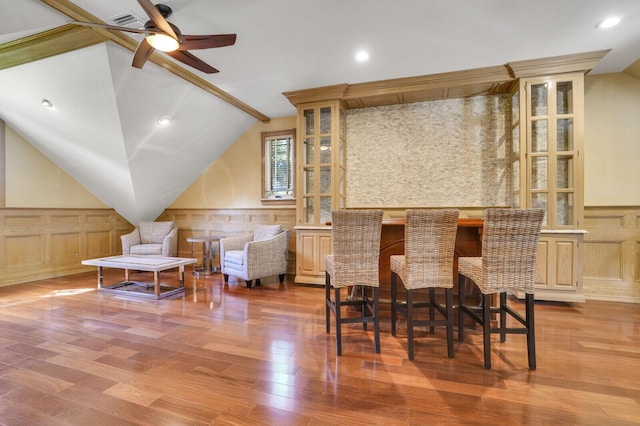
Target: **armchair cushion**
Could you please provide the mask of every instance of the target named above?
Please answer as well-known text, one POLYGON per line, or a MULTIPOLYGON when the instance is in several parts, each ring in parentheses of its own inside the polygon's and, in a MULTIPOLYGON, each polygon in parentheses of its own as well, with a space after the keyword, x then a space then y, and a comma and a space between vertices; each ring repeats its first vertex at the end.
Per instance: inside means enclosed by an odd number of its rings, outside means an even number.
POLYGON ((244 250, 233 250, 225 252, 225 263, 229 266, 235 265, 238 268, 242 268, 244 260, 244 250))
POLYGON ((162 244, 140 244, 136 245, 130 247, 129 253, 132 255, 151 255, 162 256, 162 244))

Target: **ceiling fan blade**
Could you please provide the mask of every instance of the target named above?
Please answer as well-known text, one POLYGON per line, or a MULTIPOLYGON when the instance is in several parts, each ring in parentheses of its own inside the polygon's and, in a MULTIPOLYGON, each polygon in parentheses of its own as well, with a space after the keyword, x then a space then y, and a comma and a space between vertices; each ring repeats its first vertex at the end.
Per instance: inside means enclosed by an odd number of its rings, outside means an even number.
POLYGON ((234 45, 236 40, 236 34, 223 34, 219 35, 182 35, 182 42, 178 50, 188 50, 201 49, 214 48, 234 45))
POLYGON ((166 54, 183 63, 199 70, 205 73, 210 74, 220 72, 217 69, 209 65, 200 59, 188 52, 180 50, 169 52, 165 52, 166 54))
POLYGON ((159 29, 168 35, 178 40, 179 38, 173 29, 168 22, 156 8, 151 2, 150 0, 138 0, 138 2, 155 25, 159 29))
POLYGON ((132 64, 133 67, 141 69, 144 65, 148 59, 155 50, 147 41, 145 37, 138 46, 135 52, 132 64))
POLYGON ((136 33, 141 33, 143 34, 147 32, 143 29, 140 29, 124 27, 116 26, 105 24, 101 24, 89 22, 79 21, 73 21, 73 20, 68 23, 89 27, 101 28, 105 29, 121 31, 136 33))

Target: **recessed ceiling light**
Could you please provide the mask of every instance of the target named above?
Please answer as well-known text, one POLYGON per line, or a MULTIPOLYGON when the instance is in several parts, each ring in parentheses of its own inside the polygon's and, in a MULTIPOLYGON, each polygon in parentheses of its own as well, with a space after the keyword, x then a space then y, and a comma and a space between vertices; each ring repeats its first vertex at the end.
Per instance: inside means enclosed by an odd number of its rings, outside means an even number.
POLYGON ((360 62, 363 62, 369 59, 369 55, 367 51, 362 50, 358 52, 357 52, 355 56, 355 59, 360 62))
POLYGON ((612 27, 620 23, 621 19, 620 17, 609 17, 602 21, 596 25, 596 28, 601 29, 611 28, 612 27))
POLYGON ((49 100, 45 98, 43 98, 41 102, 42 105, 48 108, 52 108, 53 106, 52 102, 49 100))
POLYGON ((162 126, 166 126, 167 125, 171 122, 172 118, 171 116, 167 115, 163 115, 158 118, 157 123, 162 126))

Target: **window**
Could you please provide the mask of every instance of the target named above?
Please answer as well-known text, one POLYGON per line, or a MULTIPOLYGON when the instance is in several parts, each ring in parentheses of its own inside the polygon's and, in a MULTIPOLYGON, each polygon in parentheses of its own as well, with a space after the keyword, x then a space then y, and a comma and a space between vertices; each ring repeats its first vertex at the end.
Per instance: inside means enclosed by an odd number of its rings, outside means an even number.
POLYGON ((265 132, 261 133, 262 139, 263 169, 263 198, 271 200, 286 199, 294 199, 294 191, 295 167, 294 160, 295 156, 294 139, 295 129, 273 132, 265 132))

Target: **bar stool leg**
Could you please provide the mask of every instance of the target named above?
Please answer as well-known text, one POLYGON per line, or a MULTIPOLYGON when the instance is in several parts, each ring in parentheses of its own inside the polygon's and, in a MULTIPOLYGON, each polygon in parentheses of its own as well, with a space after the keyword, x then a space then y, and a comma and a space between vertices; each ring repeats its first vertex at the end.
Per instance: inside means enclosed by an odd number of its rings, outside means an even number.
POLYGON ((409 360, 414 360, 414 352, 415 348, 414 339, 414 323, 413 294, 412 290, 407 290, 406 293, 407 313, 406 317, 407 325, 407 336, 408 344, 407 348, 409 360))
POLYGON ((483 302, 483 336, 484 358, 484 364, 486 369, 491 369, 491 338, 490 340, 491 332, 491 294, 482 294, 483 302))
POLYGON ((397 293, 397 275, 395 272, 391 272, 391 332, 392 336, 396 336, 396 319, 397 311, 396 313, 397 293))
POLYGON ((525 301, 525 309, 527 333, 527 343, 528 359, 529 367, 532 371, 536 369, 536 360, 535 337, 534 305, 534 294, 527 293, 525 301))
POLYGON ((464 297, 466 279, 464 275, 459 275, 458 313, 458 341, 462 342, 464 338, 464 319, 465 295, 464 297))
POLYGON ((446 325, 447 341, 447 349, 449 358, 454 358, 453 335, 453 325, 452 288, 445 288, 446 319, 447 323, 446 325))

